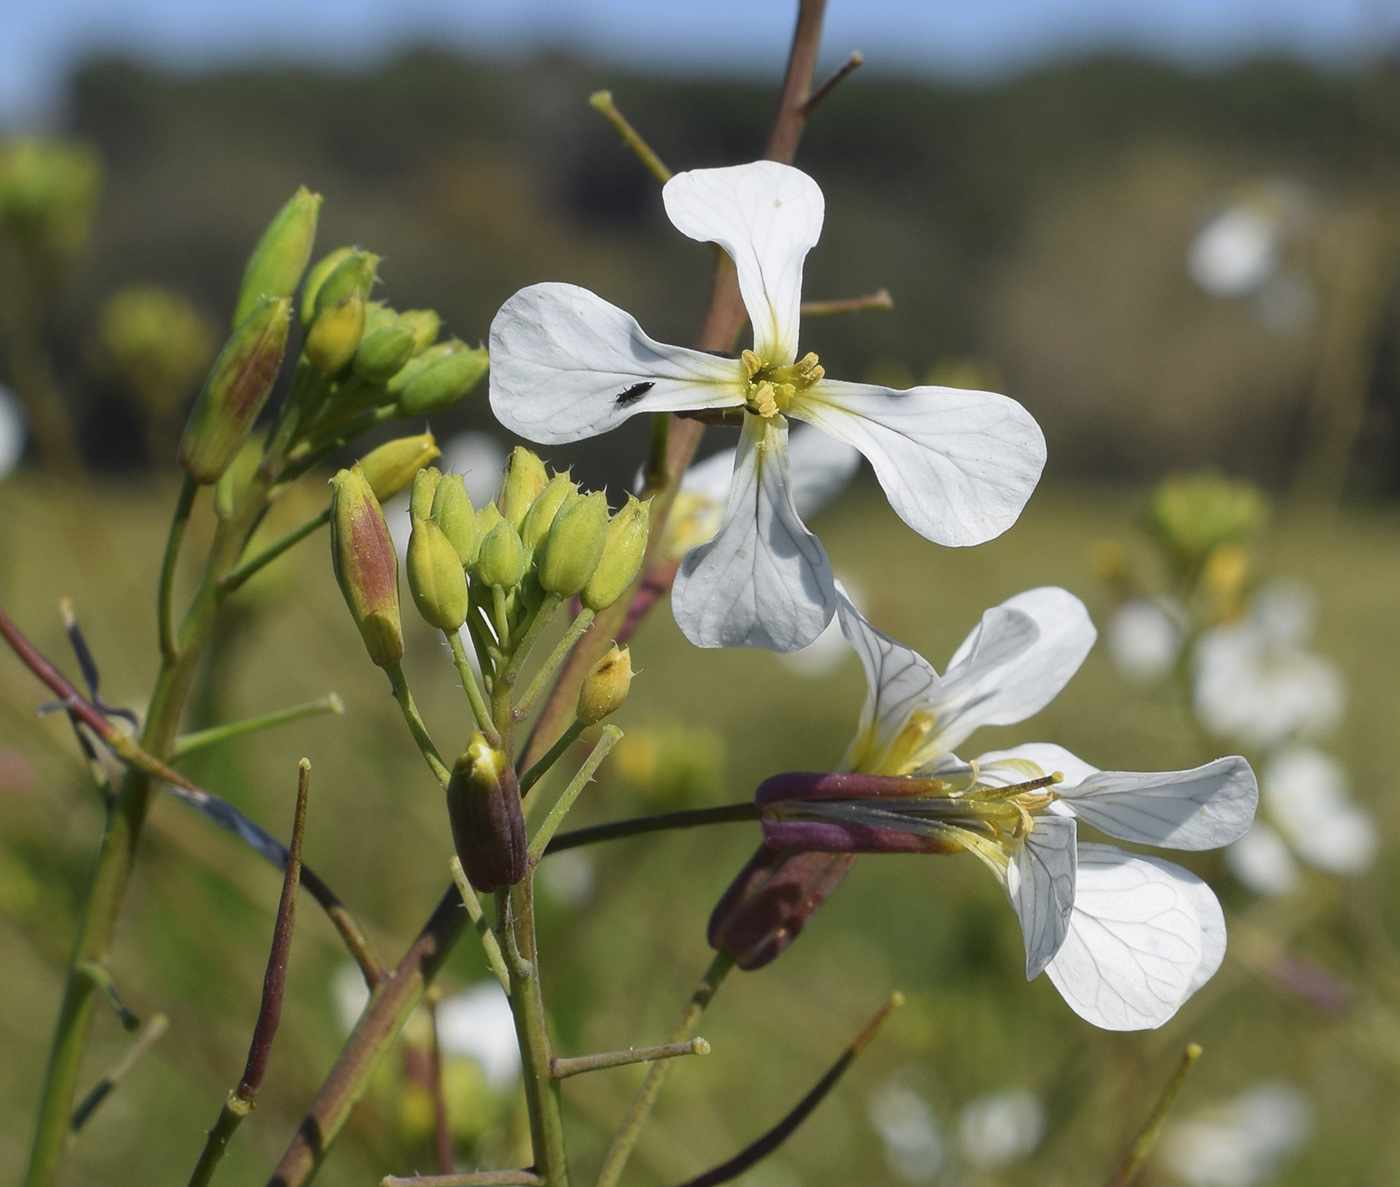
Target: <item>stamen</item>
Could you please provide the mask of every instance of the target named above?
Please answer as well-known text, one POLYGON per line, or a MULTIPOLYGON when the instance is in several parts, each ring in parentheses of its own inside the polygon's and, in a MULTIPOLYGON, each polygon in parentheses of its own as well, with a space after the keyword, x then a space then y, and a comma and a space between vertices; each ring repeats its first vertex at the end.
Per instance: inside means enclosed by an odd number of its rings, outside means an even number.
POLYGON ((752 379, 763 368, 763 363, 760 357, 753 350, 746 349, 740 354, 741 361, 745 369, 747 378, 752 379))

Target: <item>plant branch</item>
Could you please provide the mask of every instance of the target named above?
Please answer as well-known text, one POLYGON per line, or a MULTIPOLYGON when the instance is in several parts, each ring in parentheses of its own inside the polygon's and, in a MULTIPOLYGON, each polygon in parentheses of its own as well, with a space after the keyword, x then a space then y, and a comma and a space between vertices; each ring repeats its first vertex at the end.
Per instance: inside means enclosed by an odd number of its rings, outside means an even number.
POLYGON ((672 173, 655 152, 625 118, 615 105, 611 91, 601 90, 590 95, 589 102, 592 107, 605 117, 619 134, 626 145, 633 152, 656 181, 663 185, 671 179, 672 173))
POLYGON ((823 316, 874 309, 887 310, 893 308, 893 300, 887 289, 881 288, 874 293, 859 297, 843 299, 816 301, 804 301, 801 305, 801 313, 802 317, 823 316))
POLYGON ((465 648, 457 631, 443 631, 449 644, 458 673, 478 727, 493 745, 499 745, 499 738, 475 674, 471 667, 465 648))
POLYGON ((537 762, 519 779, 519 791, 522 799, 551 768, 580 735, 585 728, 584 724, 576 719, 573 723, 542 758, 537 762))
POLYGON ((174 662, 178 654, 173 615, 173 593, 174 575, 181 545, 198 489, 198 483, 189 474, 185 474, 172 518, 162 562, 158 591, 158 628, 161 655, 168 662, 174 662))
POLYGON ((1177 1070, 1142 1129, 1109 1182, 1108 1187, 1126 1187, 1133 1182, 1147 1157, 1155 1145, 1170 1110, 1185 1081, 1203 1051, 1197 1043, 1189 1043, 1177 1070))
POLYGON ((539 1187, 545 1182, 539 1175, 527 1170, 515 1171, 492 1171, 462 1172, 446 1175, 404 1177, 384 1176, 379 1187, 539 1187))
POLYGON ((584 607, 572 621, 564 636, 536 674, 514 707, 514 713, 517 720, 524 720, 533 706, 534 702, 558 667, 569 655, 574 646, 595 620, 595 612, 584 607))
POLYGON ((711 1047, 707 1040, 698 1037, 684 1042, 570 1058, 554 1058, 551 1062, 551 1074, 556 1079, 562 1079, 586 1072, 672 1058, 690 1054, 705 1055, 710 1053, 711 1047))
POLYGON ((308 520, 242 564, 219 583, 224 592, 231 592, 238 589, 260 570, 305 538, 329 522, 331 512, 328 506, 324 511, 308 520))
POLYGON ((178 761, 200 749, 258 731, 283 725, 312 716, 327 713, 339 715, 345 712, 344 702, 333 692, 316 700, 257 717, 213 727, 180 736, 175 740, 171 761, 178 761))
POLYGON ((439 1175, 450 1175, 454 1169, 454 1151, 443 1081, 443 1063, 438 1031, 437 1008, 439 990, 435 988, 426 995, 430 1026, 430 1068, 431 1090, 434 1108, 435 1154, 439 1175))
POLYGON ((573 848, 652 832, 682 829, 718 824, 755 821, 760 819, 760 810, 752 801, 701 809, 683 810, 631 818, 557 834, 543 851, 544 857, 573 848))
POLYGON ((454 882, 473 925, 479 936, 491 970, 508 996, 511 991, 510 976, 498 940, 485 915, 475 891, 470 887, 458 856, 453 855, 449 863, 454 882))
POLYGON ((450 780, 450 771, 445 765, 423 722, 415 704, 400 665, 394 664, 384 670, 390 679, 393 693, 416 745, 441 786, 445 788, 450 780))
POLYGON ((531 867, 538 864, 549 842, 585 786, 591 781, 599 766, 624 733, 616 726, 606 725, 601 732, 601 736, 588 757, 552 807, 530 843, 528 853, 531 867))
POLYGON ((853 51, 839 69, 801 104, 801 112, 804 119, 810 116, 816 107, 847 77, 863 64, 863 55, 857 51, 853 51))
POLYGON ((129 1032, 137 1030, 140 1025, 139 1019, 130 1009, 120 994, 108 969, 94 961, 82 961, 76 967, 77 971, 84 975, 117 1015, 124 1029, 129 1032))
POLYGON ((76 1135, 99 1107, 116 1088, 136 1063, 162 1036, 168 1028, 170 1020, 163 1014, 155 1014, 119 1059, 99 1081, 75 1109, 69 1123, 70 1134, 76 1135))

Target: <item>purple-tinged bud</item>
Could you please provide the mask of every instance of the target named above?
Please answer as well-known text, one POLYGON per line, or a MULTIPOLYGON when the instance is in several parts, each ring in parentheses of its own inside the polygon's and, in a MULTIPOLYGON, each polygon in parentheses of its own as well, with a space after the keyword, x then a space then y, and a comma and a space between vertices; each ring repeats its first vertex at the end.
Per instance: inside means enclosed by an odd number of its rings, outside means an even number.
POLYGON ((341 247, 329 253, 312 266, 306 277, 298 312, 299 320, 303 330, 307 330, 315 319, 318 309, 317 301, 321 290, 329 276, 343 263, 355 253, 355 249, 351 247, 341 247))
POLYGON ((592 669, 582 682, 577 702, 576 717, 585 727, 597 724, 619 709, 626 699, 633 676, 629 649, 615 644, 592 669))
POLYGON ((324 374, 333 375, 346 366, 354 357, 363 337, 365 311, 363 298, 358 291, 353 291, 349 296, 333 304, 323 306, 308 332, 302 352, 324 374))
POLYGON ((468 880, 478 893, 488 893, 523 880, 528 870, 528 845, 516 774, 505 752, 491 747, 480 732, 474 733, 465 752, 456 760, 447 789, 447 804, 454 842, 468 880))
MULTIPOLYGON (((805 812, 802 805, 836 800, 851 808, 865 805, 894 814, 902 802, 955 808, 956 802, 946 798, 947 784, 935 777, 869 775, 853 773, 788 772, 765 780, 756 791, 755 802, 761 811, 764 845, 783 852, 916 853, 952 854, 964 849, 945 831, 932 826, 927 832, 885 827, 855 817, 843 819, 821 818, 820 811, 805 812), (929 799, 929 791, 942 791, 945 795, 929 799)), ((935 813, 928 812, 930 824, 937 821, 935 813)))
POLYGON ((432 503, 431 516, 441 529, 456 551, 461 565, 470 567, 476 563, 480 547, 480 537, 477 531, 476 518, 461 475, 447 474, 440 479, 432 503))
POLYGON ((290 322, 291 301, 284 297, 262 297, 247 319, 236 329, 216 360, 188 419, 178 450, 178 462, 199 484, 214 484, 232 461, 255 422, 272 391, 285 352, 290 322))
POLYGON ((432 626, 441 631, 456 631, 464 624, 468 609, 468 587, 461 560, 448 538, 433 520, 414 517, 406 562, 409 587, 420 614, 432 626))
POLYGON ((798 936, 809 919, 840 883, 854 861, 855 854, 818 852, 782 853, 763 844, 723 895, 710 917, 707 934, 711 947, 730 954, 741 969, 750 970, 764 966, 781 954, 798 936))
POLYGON ((315 237, 322 197, 302 186, 272 219, 248 260, 232 321, 235 328, 251 314, 261 295, 292 298, 305 270, 315 237))
POLYGON ((426 415, 442 411, 456 404, 473 390, 488 369, 488 356, 484 347, 471 350, 455 350, 430 361, 414 374, 402 389, 397 400, 397 415, 404 417, 426 415))
POLYGON ((360 468, 381 505, 410 486, 419 470, 437 458, 440 453, 432 433, 394 439, 377 447, 358 462, 360 468))
POLYGON ((381 667, 392 667, 402 659, 404 646, 399 612, 397 558, 389 531, 371 487, 358 466, 339 471, 332 480, 330 534, 333 566, 336 579, 373 663, 381 667))

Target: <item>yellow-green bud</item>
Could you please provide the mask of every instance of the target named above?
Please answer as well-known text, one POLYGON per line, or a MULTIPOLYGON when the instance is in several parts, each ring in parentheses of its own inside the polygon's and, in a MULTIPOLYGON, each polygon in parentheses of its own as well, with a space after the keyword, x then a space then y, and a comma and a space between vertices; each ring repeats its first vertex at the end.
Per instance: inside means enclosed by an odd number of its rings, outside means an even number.
POLYGON ((315 237, 322 197, 302 186, 273 218, 249 257, 232 321, 236 327, 251 313, 261 295, 289 298, 293 296, 305 270, 315 237))
POLYGON ((365 332, 366 336, 386 327, 397 325, 398 314, 382 301, 374 300, 365 302, 365 332))
POLYGON ((476 528, 476 518, 461 475, 447 474, 440 480, 433 499, 431 515, 453 546, 463 567, 475 565, 479 551, 480 537, 476 528))
POLYGON ((181 466, 200 484, 213 484, 230 464, 270 395, 285 352, 290 322, 291 301, 284 297, 262 297, 248 318, 236 329, 216 360, 188 419, 177 454, 181 466))
POLYGON ((406 566, 410 590, 420 614, 431 626, 444 631, 456 631, 464 623, 468 609, 468 588, 462 563, 455 549, 442 530, 433 520, 414 517, 407 555, 406 566))
POLYGON ((362 339, 353 359, 353 369, 355 374, 370 383, 383 383, 396 374, 412 356, 414 349, 414 337, 411 329, 390 324, 367 334, 362 339))
POLYGON ((525 570, 525 554, 519 535, 509 522, 502 520, 487 533, 482 540, 477 560, 477 576, 487 585, 511 589, 520 582, 525 570))
POLYGON ((441 472, 435 467, 429 467, 419 471, 414 477, 410 505, 410 513, 415 518, 427 519, 431 517, 434 498, 441 479, 441 472))
POLYGON ((511 451, 500 493, 499 508, 502 515, 516 530, 520 530, 530 507, 548 485, 549 479, 544 464, 536 454, 522 446, 517 446, 511 451))
POLYGON ((399 314, 397 320, 399 325, 410 330, 414 336, 414 353, 418 354, 425 350, 435 342, 441 326, 440 316, 434 310, 408 310, 399 314))
POLYGON ((307 330, 315 319, 317 311, 317 301, 320 291, 328 277, 346 260, 356 251, 351 247, 341 247, 329 253, 312 266, 306 277, 303 287, 302 296, 298 311, 299 320, 303 330, 307 330))
POLYGON ((598 567, 602 555, 608 527, 608 508, 605 496, 599 491, 583 497, 558 514, 542 548, 537 570, 541 588, 569 598, 581 593, 598 567))
POLYGON ((483 540, 497 524, 504 522, 494 500, 482 508, 477 510, 474 517, 475 528, 478 541, 483 540))
POLYGON ((385 385, 389 394, 399 398, 412 380, 422 373, 430 363, 454 353, 459 353, 467 350, 466 344, 455 338, 442 343, 430 346, 414 357, 385 385))
POLYGON ((350 252, 327 274, 315 295, 314 311, 316 315, 350 297, 352 293, 358 293, 363 301, 368 301, 372 287, 377 278, 377 268, 380 257, 376 254, 356 249, 350 252))
POLYGON ((1168 477, 1150 495, 1146 516, 1148 525, 1171 554, 1178 568, 1188 575, 1196 573, 1217 546, 1244 540, 1261 528, 1267 519, 1269 508, 1266 496, 1248 481, 1229 479, 1218 473, 1207 472, 1168 477))
POLYGON ((307 335, 303 349, 305 356, 325 374, 330 375, 340 371, 354 356, 362 338, 365 315, 363 298, 358 291, 353 291, 350 295, 332 305, 324 306, 318 314, 307 335))
POLYGON ((531 504, 523 522, 521 530, 522 541, 528 553, 533 553, 546 537, 557 514, 564 505, 578 495, 577 487, 566 474, 556 474, 531 504))
POLYGON ((596 664, 581 684, 575 715, 583 725, 590 726, 604 720, 619 708, 627 697, 633 675, 628 647, 614 645, 596 664))
POLYGON ((332 480, 330 534, 333 567, 336 579, 373 663, 381 667, 395 666, 403 656, 403 640, 399 609, 396 552, 377 499, 359 466, 339 471, 332 480))
POLYGON ((378 501, 382 504, 409 487, 418 471, 438 457, 440 453, 431 432, 396 439, 378 446, 358 462, 378 501))
POLYGON ((455 762, 446 795, 453 839, 466 876, 474 890, 484 894, 521 881, 528 871, 528 844, 516 774, 505 752, 490 746, 481 733, 474 732, 465 751, 455 762))
POLYGON ((402 389, 397 402, 398 416, 426 415, 447 409, 465 397, 477 384, 488 370, 488 357, 485 348, 453 351, 431 361, 413 376, 402 389))
POLYGON ((613 604, 632 583, 643 563, 648 542, 650 501, 643 503, 629 495, 628 503, 609 521, 601 558, 596 569, 581 594, 582 605, 598 612, 613 604))

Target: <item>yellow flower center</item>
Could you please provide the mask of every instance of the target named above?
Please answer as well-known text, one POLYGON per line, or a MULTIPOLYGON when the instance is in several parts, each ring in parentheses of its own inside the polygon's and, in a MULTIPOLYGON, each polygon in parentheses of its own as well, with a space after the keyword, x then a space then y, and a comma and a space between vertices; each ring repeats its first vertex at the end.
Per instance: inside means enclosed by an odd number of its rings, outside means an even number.
POLYGON ((765 419, 769 419, 786 411, 797 394, 808 389, 824 376, 824 372, 815 353, 809 353, 793 364, 782 366, 768 365, 752 350, 745 350, 741 356, 747 379, 746 410, 765 419))

